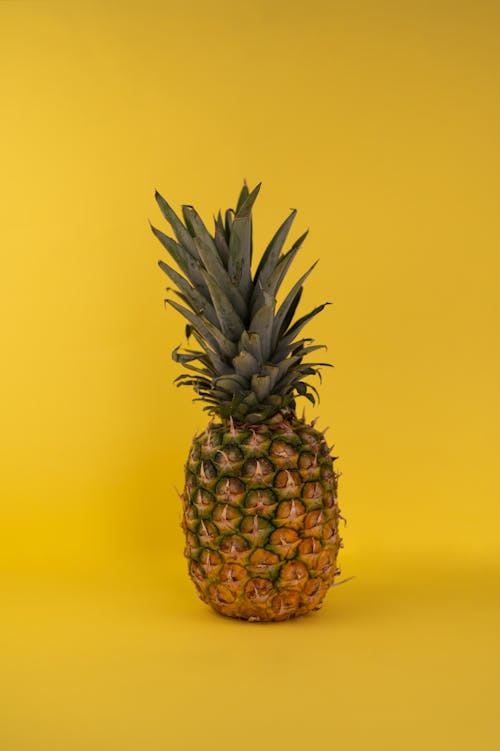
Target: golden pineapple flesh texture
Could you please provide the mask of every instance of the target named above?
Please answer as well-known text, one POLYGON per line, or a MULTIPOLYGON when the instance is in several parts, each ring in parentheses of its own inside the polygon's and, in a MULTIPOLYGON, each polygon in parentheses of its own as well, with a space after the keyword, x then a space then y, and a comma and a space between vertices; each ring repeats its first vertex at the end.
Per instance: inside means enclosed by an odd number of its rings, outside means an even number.
POLYGON ((319 607, 338 570, 336 566, 337 553, 341 544, 338 527, 340 513, 337 503, 337 479, 329 449, 321 433, 297 418, 287 419, 280 415, 263 425, 245 426, 214 424, 194 440, 186 466, 186 482, 183 498, 183 524, 187 542, 185 550, 191 576, 202 600, 224 615, 251 620, 276 621, 307 613, 319 607))

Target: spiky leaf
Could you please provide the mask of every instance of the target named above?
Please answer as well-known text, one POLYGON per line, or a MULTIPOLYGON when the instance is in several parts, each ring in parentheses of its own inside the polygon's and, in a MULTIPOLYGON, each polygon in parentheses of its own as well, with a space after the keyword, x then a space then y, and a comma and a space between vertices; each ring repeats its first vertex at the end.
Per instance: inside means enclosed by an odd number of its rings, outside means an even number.
POLYGON ((216 313, 214 308, 211 304, 199 291, 196 287, 192 287, 185 279, 166 263, 160 260, 159 265, 166 275, 176 284, 178 288, 190 305, 195 313, 203 313, 210 322, 217 325, 218 321, 216 313))
POLYGON ((236 353, 236 345, 226 337, 219 330, 204 317, 196 314, 180 305, 171 299, 166 301, 188 320, 189 320, 193 327, 203 339, 209 342, 212 347, 226 357, 234 357, 236 353))
POLYGON ((275 233, 259 263, 253 281, 251 275, 252 251, 252 209, 261 185, 250 191, 245 183, 239 195, 235 211, 219 212, 214 221, 214 232, 212 236, 193 206, 185 204, 182 209, 184 224, 158 193, 157 200, 164 216, 173 228, 176 240, 153 228, 154 233, 175 261, 179 271, 161 261, 160 266, 175 286, 174 291, 184 304, 168 299, 169 304, 187 319, 186 333, 197 341, 199 349, 174 350, 173 357, 185 370, 176 380, 177 385, 190 385, 205 404, 204 409, 225 419, 232 418, 250 425, 264 422, 278 410, 295 410, 295 398, 300 395, 313 402, 318 391, 309 382, 309 378, 320 374, 320 368, 327 363, 303 361, 319 348, 310 337, 299 338, 305 325, 326 306, 322 305, 294 321, 305 282, 313 266, 294 283, 276 313, 276 296, 307 233, 303 234, 286 253, 282 251, 296 212, 292 211, 275 233))
POLYGON ((171 226, 180 244, 195 258, 197 258, 197 252, 191 236, 173 210, 164 198, 156 190, 155 197, 162 214, 171 226))
POLYGON ((195 243, 206 270, 211 274, 220 288, 224 289, 225 293, 239 316, 243 319, 247 316, 247 306, 244 298, 240 290, 232 282, 220 259, 218 252, 198 238, 196 238, 195 243))
POLYGON ((214 322, 219 324, 220 329, 224 335, 233 341, 237 341, 244 329, 244 325, 228 297, 212 275, 205 271, 201 271, 210 293, 218 320, 214 322))
POLYGON ((242 192, 236 213, 233 221, 229 243, 228 273, 231 280, 241 290, 243 297, 247 298, 252 288, 251 270, 252 252, 252 223, 251 210, 260 190, 261 185, 259 183, 254 190, 248 194, 248 190, 242 192))
POLYGON ((272 335, 274 315, 275 305, 275 301, 269 294, 263 293, 264 302, 253 316, 249 327, 249 331, 258 334, 260 340, 262 352, 262 357, 264 361, 270 358, 271 352, 272 335))
POLYGON ((276 266, 279 257, 297 212, 294 208, 291 213, 279 228, 268 245, 260 261, 255 274, 255 285, 264 284, 276 266))
POLYGON ((302 293, 302 286, 317 264, 317 260, 299 279, 293 286, 282 303, 277 313, 273 326, 273 346, 276 347, 279 338, 282 333, 286 331, 292 320, 299 303, 302 293))
POLYGON ((199 261, 194 259, 189 253, 171 238, 158 229, 151 225, 151 229, 153 233, 161 243, 193 285, 199 287, 201 293, 209 299, 208 289, 203 280, 200 270, 200 265, 199 261))

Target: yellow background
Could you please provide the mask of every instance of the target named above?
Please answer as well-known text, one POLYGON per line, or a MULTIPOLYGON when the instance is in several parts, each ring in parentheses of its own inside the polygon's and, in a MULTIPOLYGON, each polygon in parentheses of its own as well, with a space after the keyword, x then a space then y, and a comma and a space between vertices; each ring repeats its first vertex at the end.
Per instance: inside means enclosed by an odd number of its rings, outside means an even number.
POLYGON ((0 548, 2 579, 0 738, 4 751, 192 751, 203 748, 498 749, 499 647, 498 341, 500 4, 494 0, 267 2, 0 2, 0 67, 2 80, 0 229, 2 537, 0 548), (192 202, 208 222, 214 210, 234 205, 243 178, 264 184, 255 209, 255 243, 260 249, 291 206, 299 209, 294 235, 312 228, 294 271, 294 279, 319 257, 302 309, 328 299, 334 302, 311 327, 311 334, 327 344, 336 369, 326 372, 318 414, 340 456, 342 510, 348 518, 341 569, 355 579, 331 591, 321 613, 286 624, 252 625, 219 618, 198 601, 185 569, 178 489, 191 436, 205 421, 187 390, 175 390, 170 350, 182 341, 183 323, 162 301, 167 281, 155 264, 164 253, 148 229, 147 218, 164 227, 152 195, 157 187, 175 207, 192 202))

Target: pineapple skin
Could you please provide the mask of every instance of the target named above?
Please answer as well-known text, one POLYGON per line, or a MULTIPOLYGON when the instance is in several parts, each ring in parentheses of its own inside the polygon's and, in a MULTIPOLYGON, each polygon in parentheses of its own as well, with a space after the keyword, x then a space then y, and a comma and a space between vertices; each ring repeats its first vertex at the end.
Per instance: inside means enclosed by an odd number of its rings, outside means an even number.
POLYGON ((339 533, 340 511, 337 500, 338 476, 333 467, 334 460, 321 432, 296 417, 279 413, 264 424, 247 426, 232 423, 212 424, 199 436, 195 436, 185 468, 182 526, 186 536, 185 556, 188 560, 188 570, 201 599, 221 615, 253 621, 281 621, 319 609, 338 571, 337 556, 342 543, 339 533))

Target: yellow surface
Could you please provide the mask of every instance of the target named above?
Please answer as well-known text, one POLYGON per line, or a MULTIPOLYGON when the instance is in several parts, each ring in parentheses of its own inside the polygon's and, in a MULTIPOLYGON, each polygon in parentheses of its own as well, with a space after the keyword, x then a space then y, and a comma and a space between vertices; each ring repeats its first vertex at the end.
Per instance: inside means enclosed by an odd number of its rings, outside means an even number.
POLYGON ((500 3, 492 2, 223 2, 0 2, 0 67, 2 79, 0 241, 2 509, 0 555, 2 579, 0 737, 2 751, 194 751, 202 748, 273 749, 498 749, 499 587, 498 389, 499 145, 500 3), (209 221, 213 210, 233 204, 243 179, 264 184, 255 209, 255 242, 260 249, 292 205, 300 209, 294 234, 312 228, 293 277, 321 258, 301 309, 327 299, 334 301, 310 331, 327 345, 336 370, 325 373, 319 416, 340 456, 342 510, 349 519, 341 568, 353 580, 331 591, 321 613, 286 624, 252 625, 218 618, 197 600, 185 571, 178 496, 189 440, 205 419, 188 391, 170 385, 178 371, 168 354, 182 339, 182 322, 162 305, 167 280, 155 266, 162 249, 149 232, 147 218, 161 222, 152 194, 156 187, 176 206, 192 202, 209 221))

